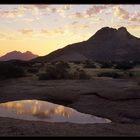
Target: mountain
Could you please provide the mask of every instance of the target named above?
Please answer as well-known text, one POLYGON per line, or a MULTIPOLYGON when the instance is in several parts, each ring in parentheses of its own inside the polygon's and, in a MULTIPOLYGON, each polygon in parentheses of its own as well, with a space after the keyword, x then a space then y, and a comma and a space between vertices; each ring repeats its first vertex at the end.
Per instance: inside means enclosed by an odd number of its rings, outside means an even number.
POLYGON ((0 56, 0 61, 5 61, 17 59, 15 60, 25 60, 25 61, 33 59, 39 56, 37 55, 36 55, 29 51, 23 53, 19 51, 14 51, 10 52, 1 57, 0 56))
POLYGON ((55 51, 45 56, 34 59, 31 61, 38 61, 36 62, 43 61, 54 61, 58 60, 71 61, 79 61, 86 60, 103 61, 140 61, 140 38, 138 38, 130 34, 125 27, 121 27, 117 29, 112 28, 108 27, 104 27, 99 30, 92 36, 86 41, 81 42, 69 45, 61 49, 55 51))

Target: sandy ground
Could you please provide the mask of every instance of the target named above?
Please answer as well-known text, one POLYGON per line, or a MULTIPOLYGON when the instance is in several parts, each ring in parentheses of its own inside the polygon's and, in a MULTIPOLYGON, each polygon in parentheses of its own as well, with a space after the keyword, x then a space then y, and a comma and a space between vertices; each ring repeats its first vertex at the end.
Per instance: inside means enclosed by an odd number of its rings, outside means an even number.
POLYGON ((47 101, 64 105, 74 108, 81 112, 91 114, 102 117, 107 118, 112 120, 112 123, 108 124, 85 124, 59 123, 52 123, 40 122, 28 121, 4 118, 0 118, 0 135, 30 135, 53 136, 113 136, 121 136, 119 135, 128 136, 136 136, 140 135, 140 90, 137 86, 136 82, 129 80, 120 79, 102 78, 90 80, 67 80, 39 81, 35 79, 23 78, 22 79, 1 81, 0 84, 0 102, 28 99, 37 99, 47 101), (136 87, 138 88, 131 88, 136 87))

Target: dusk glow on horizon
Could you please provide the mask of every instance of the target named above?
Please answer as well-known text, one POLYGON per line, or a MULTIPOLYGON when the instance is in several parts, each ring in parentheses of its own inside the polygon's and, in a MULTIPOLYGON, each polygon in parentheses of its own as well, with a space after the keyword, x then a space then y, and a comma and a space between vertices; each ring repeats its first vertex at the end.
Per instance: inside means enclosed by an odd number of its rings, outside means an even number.
POLYGON ((16 50, 23 52, 30 51, 41 56, 46 55, 53 51, 66 46, 66 45, 86 40, 92 36, 95 32, 102 28, 106 26, 119 29, 118 28, 122 26, 126 27, 128 31, 133 35, 140 38, 140 5, 94 5, 96 4, 90 5, 61 5, 47 4, 39 5, 0 5, 0 57, 8 52, 16 50))

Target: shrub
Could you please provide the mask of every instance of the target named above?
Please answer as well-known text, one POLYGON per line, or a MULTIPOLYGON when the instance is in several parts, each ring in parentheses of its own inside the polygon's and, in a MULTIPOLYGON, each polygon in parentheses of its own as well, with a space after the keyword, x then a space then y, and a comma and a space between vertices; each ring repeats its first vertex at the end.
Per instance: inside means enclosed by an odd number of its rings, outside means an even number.
POLYGON ((1 79, 10 78, 16 78, 20 77, 25 76, 25 74, 23 68, 22 68, 18 66, 12 65, 14 64, 6 63, 0 63, 0 77, 1 79))
POLYGON ((39 75, 39 79, 42 80, 51 80, 64 79, 68 79, 69 77, 68 67, 69 68, 70 68, 68 64, 62 61, 58 62, 56 64, 52 65, 53 64, 48 64, 46 68, 46 72, 39 75))
POLYGON ((71 62, 78 65, 82 63, 82 61, 69 61, 71 62))
POLYGON ((113 66, 113 64, 111 63, 101 63, 101 68, 112 68, 113 66))
POLYGON ((70 68, 68 64, 64 62, 59 62, 54 65, 48 64, 46 68, 46 72, 44 73, 39 74, 38 77, 39 75, 39 80, 52 80, 67 79, 89 79, 89 77, 85 72, 85 71, 77 69, 75 69, 77 70, 71 73, 70 70, 70 68))
POLYGON ((37 73, 39 71, 38 68, 28 68, 27 72, 28 71, 30 73, 37 73))
POLYGON ((122 75, 115 72, 102 72, 100 73, 96 76, 101 77, 109 77, 116 78, 120 78, 122 75))
POLYGON ((122 62, 120 63, 116 63, 114 67, 115 69, 119 69, 126 70, 133 68, 134 64, 132 63, 126 62, 122 62))
POLYGON ((84 66, 82 67, 87 68, 96 68, 96 64, 95 66, 94 62, 88 60, 84 62, 84 66))
POLYGON ((124 74, 125 74, 129 77, 134 77, 135 75, 135 73, 133 72, 125 71, 124 74))
POLYGON ((73 79, 90 79, 89 75, 87 75, 85 71, 80 69, 76 69, 76 70, 72 75, 73 79))

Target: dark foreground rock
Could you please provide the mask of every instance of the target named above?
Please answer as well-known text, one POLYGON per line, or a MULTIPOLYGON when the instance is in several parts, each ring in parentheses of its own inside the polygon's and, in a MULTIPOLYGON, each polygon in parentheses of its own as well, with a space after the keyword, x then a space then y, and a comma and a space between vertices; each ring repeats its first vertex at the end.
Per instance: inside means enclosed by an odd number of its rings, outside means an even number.
POLYGON ((121 124, 117 123, 105 124, 81 124, 63 123, 50 123, 42 122, 28 121, 20 120, 5 118, 1 118, 0 121, 0 135, 3 136, 46 136, 139 136, 140 134, 140 125, 132 124, 121 124))
POLYGON ((23 79, 11 80, 0 82, 0 103, 4 102, 17 100, 30 99, 37 99, 47 101, 64 105, 71 107, 78 110, 78 111, 110 119, 113 121, 109 124, 91 124, 83 125, 67 123, 56 123, 36 122, 16 120, 14 119, 1 118, 0 125, 0 135, 47 135, 47 136, 51 135, 55 136, 62 135, 64 136, 69 135, 93 136, 97 135, 101 136, 108 135, 140 135, 140 95, 139 88, 131 88, 137 86, 136 82, 128 80, 120 79, 103 78, 90 80, 67 80, 39 81, 34 79, 24 78, 23 79))

